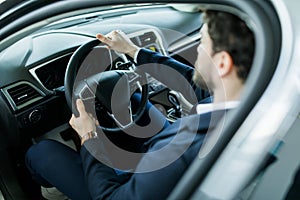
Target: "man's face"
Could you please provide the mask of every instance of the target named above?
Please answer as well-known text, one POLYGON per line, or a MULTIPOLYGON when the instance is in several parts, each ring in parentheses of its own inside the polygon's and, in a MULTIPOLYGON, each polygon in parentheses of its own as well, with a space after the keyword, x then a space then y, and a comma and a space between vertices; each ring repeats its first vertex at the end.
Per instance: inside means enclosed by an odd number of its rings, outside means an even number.
POLYGON ((215 68, 213 62, 212 53, 213 55, 212 45, 212 41, 208 33, 208 29, 206 24, 204 24, 200 32, 201 36, 201 40, 199 45, 197 49, 198 56, 194 66, 195 66, 195 70, 193 78, 193 80, 197 86, 203 89, 213 90, 214 86, 213 80, 216 69, 215 68))

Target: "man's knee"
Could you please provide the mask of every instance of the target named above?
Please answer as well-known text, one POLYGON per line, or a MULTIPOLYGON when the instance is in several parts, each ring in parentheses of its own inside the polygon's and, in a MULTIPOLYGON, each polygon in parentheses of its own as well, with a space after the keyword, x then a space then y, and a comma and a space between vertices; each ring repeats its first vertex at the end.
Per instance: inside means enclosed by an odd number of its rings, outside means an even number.
POLYGON ((45 165, 45 162, 51 163, 51 159, 49 158, 50 152, 53 152, 58 144, 57 143, 56 141, 52 140, 43 140, 38 143, 31 146, 26 153, 25 158, 26 165, 30 168, 32 168, 32 165, 40 164, 45 165))

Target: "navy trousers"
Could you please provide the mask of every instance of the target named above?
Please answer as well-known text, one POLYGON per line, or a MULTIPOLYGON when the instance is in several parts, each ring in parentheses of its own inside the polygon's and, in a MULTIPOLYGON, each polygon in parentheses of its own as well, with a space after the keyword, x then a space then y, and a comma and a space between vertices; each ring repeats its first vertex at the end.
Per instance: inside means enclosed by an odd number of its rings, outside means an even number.
MULTIPOLYGON (((54 186, 66 195, 73 200, 86 200, 91 199, 89 193, 87 186, 85 183, 84 173, 82 167, 82 163, 81 158, 79 152, 78 152, 59 142, 52 140, 47 139, 40 142, 30 147, 26 154, 25 158, 25 162, 27 167, 32 175, 33 178, 36 182, 45 187, 50 187, 54 186)), ((145 112, 141 118, 138 123, 139 125, 146 124, 151 121, 147 113, 151 107, 153 109, 153 105, 148 102, 145 112)), ((164 128, 169 125, 165 117, 161 112, 154 108, 154 112, 155 119, 165 121, 165 125, 164 128)), ((132 103, 139 102, 139 96, 135 95, 132 103)))

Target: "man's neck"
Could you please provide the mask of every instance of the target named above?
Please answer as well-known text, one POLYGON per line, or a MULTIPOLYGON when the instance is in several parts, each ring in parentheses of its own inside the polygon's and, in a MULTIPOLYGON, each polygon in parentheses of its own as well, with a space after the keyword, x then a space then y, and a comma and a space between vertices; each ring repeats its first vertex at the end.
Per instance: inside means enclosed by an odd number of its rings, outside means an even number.
POLYGON ((226 87, 214 90, 214 96, 213 103, 219 103, 233 101, 239 101, 241 96, 241 92, 243 91, 244 85, 237 84, 235 85, 227 86, 227 89, 226 87))

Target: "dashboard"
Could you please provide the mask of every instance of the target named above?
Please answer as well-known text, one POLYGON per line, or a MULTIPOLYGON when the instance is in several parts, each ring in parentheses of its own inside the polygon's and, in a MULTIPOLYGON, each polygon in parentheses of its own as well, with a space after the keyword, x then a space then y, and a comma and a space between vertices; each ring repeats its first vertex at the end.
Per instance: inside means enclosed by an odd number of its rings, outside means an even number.
MULTIPOLYGON (((46 89, 50 92, 64 85, 64 79, 66 68, 70 59, 74 52, 71 52, 56 58, 48 62, 42 64, 30 69, 29 71, 36 80, 46 89)), ((129 34, 130 39, 137 45, 140 47, 149 49, 153 51, 161 53, 163 55, 168 55, 163 47, 162 39, 160 35, 154 30, 150 29, 140 31, 129 34)), ((113 69, 119 69, 121 65, 125 65, 128 60, 123 54, 118 56, 115 52, 112 59, 113 61, 112 66, 106 66, 106 68, 113 69)), ((91 52, 88 54, 96 54, 89 57, 92 57, 87 65, 96 65, 91 67, 91 68, 95 67, 96 68, 100 65, 101 61, 101 57, 105 57, 105 55, 97 55, 103 52, 98 52, 91 52)), ((163 85, 150 76, 150 85, 153 91, 157 91, 158 88, 162 89, 163 85)), ((110 54, 106 57, 111 56, 110 54)))

